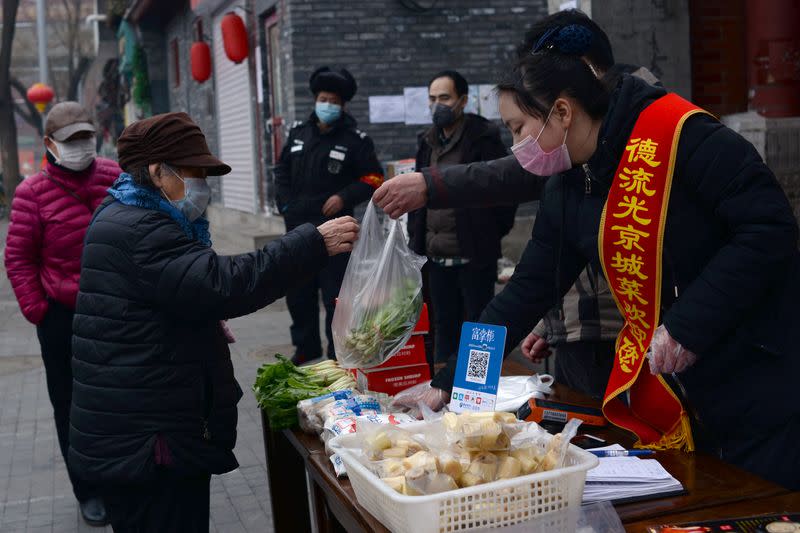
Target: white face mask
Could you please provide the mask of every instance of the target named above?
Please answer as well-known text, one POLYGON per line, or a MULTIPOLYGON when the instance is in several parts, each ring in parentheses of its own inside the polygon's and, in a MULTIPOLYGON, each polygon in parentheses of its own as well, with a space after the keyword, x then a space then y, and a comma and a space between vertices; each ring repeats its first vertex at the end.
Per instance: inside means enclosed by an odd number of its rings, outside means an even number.
POLYGON ((53 154, 57 164, 73 171, 81 171, 87 168, 93 162, 96 157, 96 138, 93 136, 86 139, 82 139, 66 142, 52 141, 57 148, 58 154, 53 154))

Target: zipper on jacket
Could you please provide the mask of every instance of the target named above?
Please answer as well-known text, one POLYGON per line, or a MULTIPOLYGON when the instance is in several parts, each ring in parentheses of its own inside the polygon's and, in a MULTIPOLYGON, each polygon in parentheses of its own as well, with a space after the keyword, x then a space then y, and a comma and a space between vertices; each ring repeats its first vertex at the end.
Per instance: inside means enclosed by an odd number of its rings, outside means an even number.
POLYGON ((211 434, 209 428, 209 419, 211 414, 213 402, 213 381, 209 367, 208 362, 204 360, 201 364, 203 375, 203 379, 205 387, 205 403, 203 413, 203 429, 202 436, 204 440, 209 441, 211 440, 211 434))
POLYGON ((588 164, 583 164, 583 168, 585 175, 585 195, 590 197, 592 189, 591 185, 592 175, 589 169, 588 164))

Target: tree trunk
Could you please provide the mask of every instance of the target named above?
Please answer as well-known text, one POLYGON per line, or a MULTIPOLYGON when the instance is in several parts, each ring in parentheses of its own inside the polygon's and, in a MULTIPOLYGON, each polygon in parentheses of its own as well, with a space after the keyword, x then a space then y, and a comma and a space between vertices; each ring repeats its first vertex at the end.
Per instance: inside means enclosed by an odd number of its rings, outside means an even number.
POLYGON ((82 56, 79 59, 78 66, 72 74, 70 78, 69 86, 67 96, 67 100, 75 101, 79 100, 78 90, 83 79, 91 66, 92 62, 88 57, 82 56))
POLYGON ((10 203, 20 179, 19 172, 19 162, 16 126, 14 112, 14 105, 11 94, 10 75, 10 68, 11 56, 16 19, 19 4, 19 0, 2 0, 2 22, 3 22, 0 52, 0 152, 2 156, 3 185, 7 201, 10 203))

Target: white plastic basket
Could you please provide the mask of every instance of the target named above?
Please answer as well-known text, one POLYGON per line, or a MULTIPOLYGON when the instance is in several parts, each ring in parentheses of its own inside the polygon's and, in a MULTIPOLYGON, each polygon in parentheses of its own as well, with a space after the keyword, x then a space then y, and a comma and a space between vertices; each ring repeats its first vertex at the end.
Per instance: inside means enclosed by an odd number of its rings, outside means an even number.
MULTIPOLYGON (((426 496, 406 496, 393 490, 360 462, 362 436, 358 433, 340 435, 329 442, 330 446, 342 459, 359 503, 393 533, 446 533, 478 529, 497 528, 534 520, 551 522, 546 529, 547 533, 573 532, 582 501, 586 472, 598 464, 597 457, 573 445, 569 446, 564 468, 426 496)), ((426 421, 401 426, 412 432, 425 426, 426 421)))

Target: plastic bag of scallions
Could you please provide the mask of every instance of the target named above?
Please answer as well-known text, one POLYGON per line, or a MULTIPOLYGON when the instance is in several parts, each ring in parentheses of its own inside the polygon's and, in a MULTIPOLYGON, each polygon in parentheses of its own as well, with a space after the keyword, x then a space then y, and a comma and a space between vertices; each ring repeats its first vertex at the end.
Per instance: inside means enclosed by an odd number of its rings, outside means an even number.
POLYGON ((263 365, 257 372, 257 377, 253 388, 259 407, 263 409, 267 415, 271 430, 286 429, 298 426, 297 402, 322 395, 335 391, 355 388, 355 380, 351 373, 343 369, 334 361, 329 360, 313 365, 297 367, 282 355, 276 355, 278 362, 263 365))
POLYGON ((421 280, 421 269, 426 260, 409 249, 400 224, 395 220, 388 221, 388 235, 378 218, 375 207, 370 202, 366 211, 359 238, 350 257, 333 319, 332 329, 337 358, 343 368, 370 368, 381 364, 400 350, 408 341, 418 320, 422 307, 421 280))

